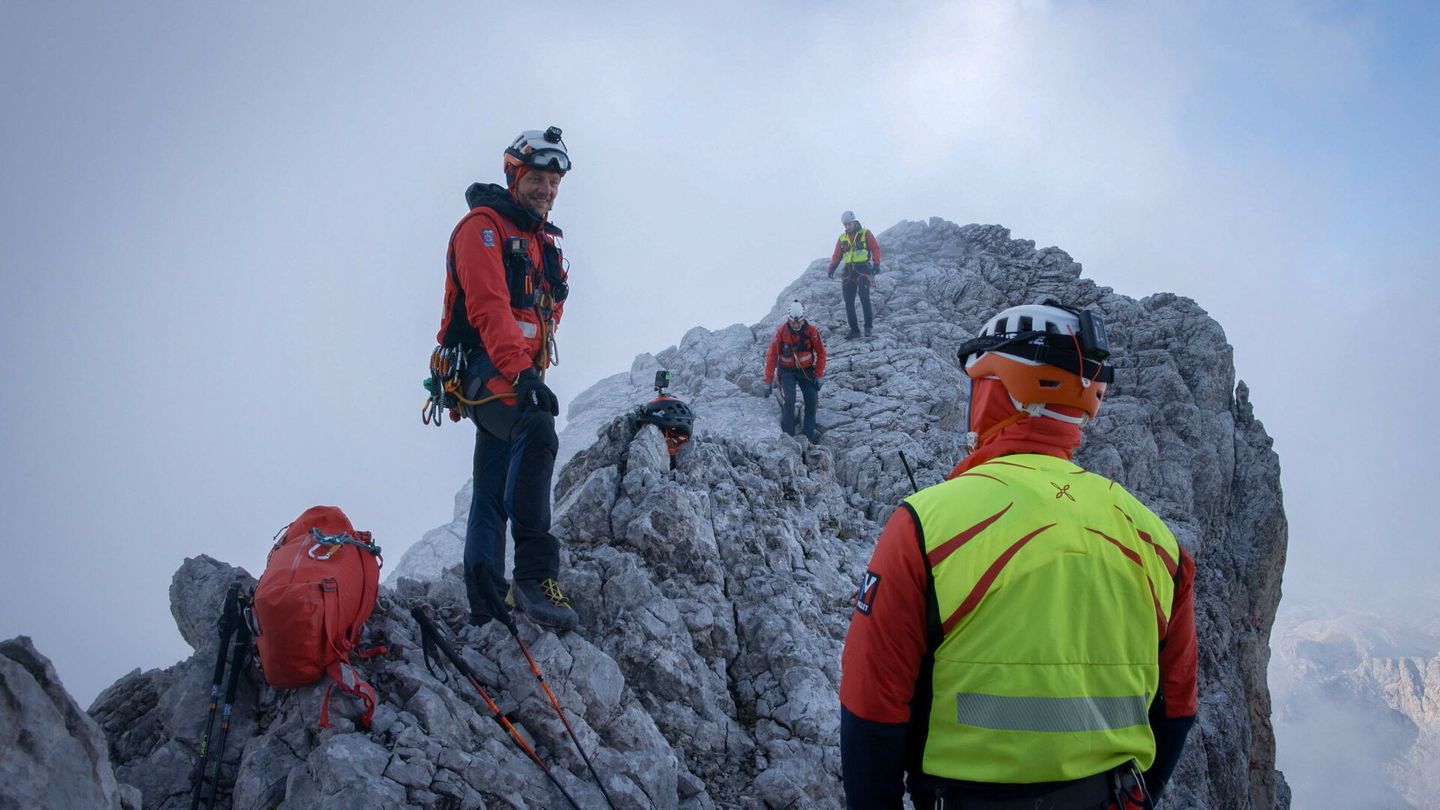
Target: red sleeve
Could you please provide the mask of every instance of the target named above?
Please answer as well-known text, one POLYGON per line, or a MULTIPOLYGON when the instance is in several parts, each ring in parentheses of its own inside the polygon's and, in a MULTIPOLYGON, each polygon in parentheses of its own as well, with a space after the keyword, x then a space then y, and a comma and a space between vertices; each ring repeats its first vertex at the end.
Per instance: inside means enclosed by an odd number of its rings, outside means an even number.
POLYGON ((1162 694, 1165 700, 1165 715, 1170 718, 1192 717, 1197 713, 1197 646, 1193 592, 1195 565, 1193 559, 1181 547, 1180 560, 1170 618, 1159 660, 1162 694))
POLYGON ((826 349, 818 331, 813 325, 806 325, 810 332, 811 340, 815 348, 816 356, 815 366, 814 364, 816 378, 822 377, 824 373, 827 359, 826 349))
POLYGON ((478 330, 487 353, 501 375, 510 380, 534 364, 512 312, 502 253, 503 233, 489 215, 479 214, 464 222, 455 237, 456 274, 465 293, 466 313, 471 324, 478 330), (482 233, 486 230, 492 231, 491 244, 485 244, 482 233))
POLYGON ((780 339, 780 334, 778 329, 767 351, 764 374, 764 384, 771 384, 774 378, 778 357, 780 339))
POLYGON ((910 703, 926 647, 926 599, 928 580, 911 511, 905 506, 896 509, 883 530, 856 598, 856 604, 843 650, 840 690, 841 703, 849 712, 867 721, 899 724, 910 720, 910 703))
POLYGON ((832 271, 838 266, 844 253, 842 240, 837 238, 837 241, 830 261, 829 270, 832 271))
POLYGON ((867 229, 866 234, 866 238, 869 252, 870 252, 872 264, 879 264, 881 256, 878 244, 872 232, 867 229))

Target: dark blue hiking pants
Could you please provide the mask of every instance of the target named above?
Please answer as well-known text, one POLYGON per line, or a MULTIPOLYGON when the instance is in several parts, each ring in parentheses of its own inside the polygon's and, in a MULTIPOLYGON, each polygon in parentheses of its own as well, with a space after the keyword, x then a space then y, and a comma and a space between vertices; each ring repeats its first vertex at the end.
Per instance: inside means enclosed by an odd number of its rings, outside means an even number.
POLYGON ((781 430, 789 435, 794 435, 796 428, 794 410, 797 385, 803 397, 803 422, 801 428, 802 433, 813 441, 816 433, 815 418, 818 394, 818 388, 810 370, 806 369, 798 370, 781 367, 778 371, 780 387, 781 421, 781 430))
POLYGON ((551 533, 551 479, 558 446, 553 415, 546 411, 521 411, 515 406, 500 400, 467 409, 467 414, 477 425, 473 467, 473 494, 467 525, 464 558, 465 577, 472 613, 493 614, 480 577, 489 577, 499 595, 504 593, 505 534, 507 519, 516 545, 513 574, 515 580, 558 578, 559 542, 551 533))

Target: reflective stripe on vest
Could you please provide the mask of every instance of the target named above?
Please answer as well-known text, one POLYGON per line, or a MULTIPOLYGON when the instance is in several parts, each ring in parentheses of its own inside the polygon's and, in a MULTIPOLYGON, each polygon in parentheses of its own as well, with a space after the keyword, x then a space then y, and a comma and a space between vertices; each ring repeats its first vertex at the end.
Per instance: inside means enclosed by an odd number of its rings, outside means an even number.
POLYGON ((779 366, 789 368, 808 368, 814 366, 819 358, 813 350, 813 344, 809 334, 810 327, 807 323, 799 332, 795 332, 787 326, 782 325, 783 332, 779 342, 778 361, 779 366))
POLYGON ((912 496, 906 501, 915 513, 932 578, 930 598, 937 608, 944 638, 935 651, 923 770, 939 777, 984 782, 1025 783, 1081 779, 1135 759, 1143 770, 1154 762, 1154 740, 1147 721, 1148 708, 1159 687, 1158 647, 1172 607, 1178 545, 1163 523, 1120 486, 1058 458, 1027 454, 1001 457, 912 496))
POLYGON ((1148 723, 1149 695, 1122 697, 1018 697, 960 692, 957 696, 957 723, 996 730, 1056 732, 1076 732, 1126 728, 1148 723))
POLYGON ((866 237, 868 230, 862 227, 857 229, 856 233, 852 236, 847 232, 842 233, 840 237, 843 249, 842 263, 851 264, 864 264, 870 262, 870 254, 866 237))

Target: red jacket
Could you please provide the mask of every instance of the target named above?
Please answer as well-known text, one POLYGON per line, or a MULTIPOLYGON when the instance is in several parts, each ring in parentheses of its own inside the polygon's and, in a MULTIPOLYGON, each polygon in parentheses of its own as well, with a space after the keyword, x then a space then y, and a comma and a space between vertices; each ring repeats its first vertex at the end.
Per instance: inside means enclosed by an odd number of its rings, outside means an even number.
POLYGON ((807 321, 800 330, 791 330, 787 321, 779 326, 767 352, 764 379, 765 384, 772 384, 777 367, 806 369, 811 368, 816 379, 823 376, 826 363, 826 351, 818 330, 807 321))
POLYGON ((458 223, 448 247, 445 306, 437 341, 443 345, 481 346, 507 385, 524 369, 548 367, 547 345, 563 313, 563 301, 552 300, 556 286, 544 271, 546 246, 554 248, 552 262, 558 265, 554 271, 562 282, 567 278, 555 239, 561 231, 528 213, 498 186, 473 187, 467 197, 478 204, 458 223), (504 254, 507 239, 516 237, 528 240, 528 255, 533 271, 529 281, 537 295, 533 307, 513 307, 504 254))

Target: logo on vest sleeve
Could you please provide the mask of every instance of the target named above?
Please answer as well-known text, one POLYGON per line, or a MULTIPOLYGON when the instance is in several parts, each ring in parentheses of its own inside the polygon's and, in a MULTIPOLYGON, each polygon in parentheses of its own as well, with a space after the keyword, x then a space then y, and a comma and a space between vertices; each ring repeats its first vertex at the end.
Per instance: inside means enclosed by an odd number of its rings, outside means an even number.
POLYGON ((496 247, 495 231, 492 229, 482 229, 482 239, 485 246, 490 247, 496 247))
POLYGON ((855 600, 855 609, 867 616, 871 614, 880 579, 879 575, 867 570, 862 578, 855 600))

